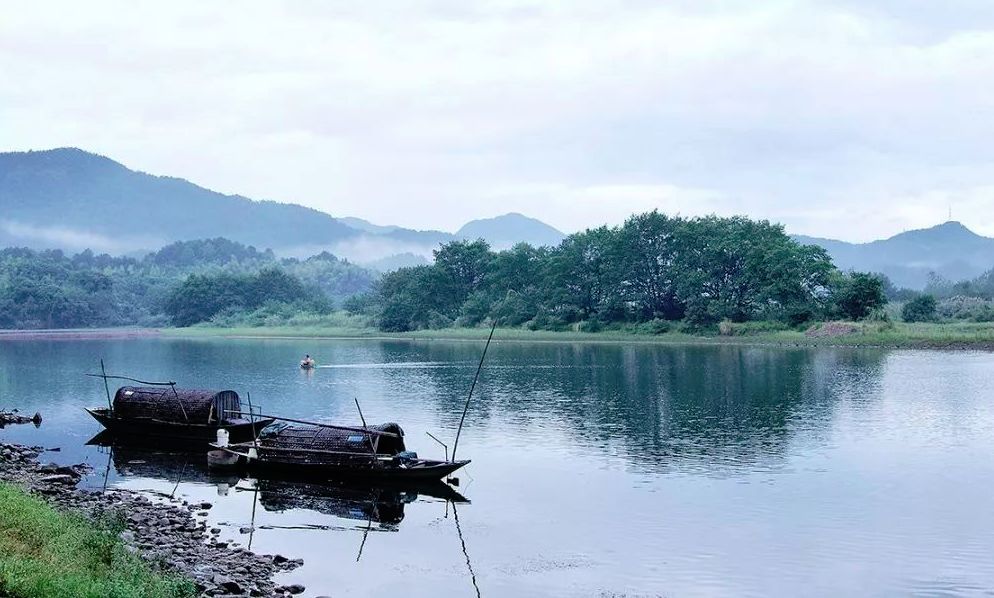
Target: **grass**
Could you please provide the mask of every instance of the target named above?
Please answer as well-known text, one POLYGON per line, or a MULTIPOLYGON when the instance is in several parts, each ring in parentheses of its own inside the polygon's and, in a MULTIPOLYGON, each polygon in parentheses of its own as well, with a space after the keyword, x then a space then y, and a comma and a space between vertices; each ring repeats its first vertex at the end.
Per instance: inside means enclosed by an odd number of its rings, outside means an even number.
MULTIPOLYGON (((694 333, 680 330, 655 333, 646 325, 607 329, 597 332, 530 330, 519 328, 500 328, 495 336, 503 341, 540 342, 604 342, 696 344, 757 344, 819 346, 874 346, 919 348, 994 349, 994 323, 968 323, 960 322, 938 323, 872 322, 847 323, 854 331, 850 334, 827 336, 811 336, 804 330, 790 329, 774 322, 750 322, 739 324, 723 322, 713 332, 694 333)), ((387 338, 425 340, 478 340, 486 337, 490 330, 483 328, 449 328, 437 330, 423 330, 401 333, 385 333, 367 325, 355 326, 325 326, 318 322, 300 325, 218 327, 210 326, 163 330, 168 335, 190 337, 333 338, 387 338)))
POLYGON ((120 522, 110 521, 92 522, 80 515, 60 512, 13 485, 0 482, 0 595, 18 598, 169 598, 195 596, 195 589, 192 581, 155 573, 136 556, 128 552, 117 535, 123 526, 120 522))

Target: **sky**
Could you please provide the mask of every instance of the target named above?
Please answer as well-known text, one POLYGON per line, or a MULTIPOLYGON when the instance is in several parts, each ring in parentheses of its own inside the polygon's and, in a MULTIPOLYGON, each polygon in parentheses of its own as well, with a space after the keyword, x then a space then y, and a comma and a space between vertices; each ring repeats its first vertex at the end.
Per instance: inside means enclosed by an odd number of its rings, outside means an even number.
POLYGON ((6 0, 0 26, 0 152, 73 146, 106 155, 136 170, 185 178, 213 190, 306 205, 334 214, 413 228, 454 230, 469 220, 517 210, 569 232, 623 221, 629 214, 654 209, 678 215, 741 214, 784 223, 789 232, 862 242, 944 222, 949 214, 981 234, 994 235, 994 3, 989 0, 849 0, 497 1, 439 0, 249 2, 75 2, 6 0))

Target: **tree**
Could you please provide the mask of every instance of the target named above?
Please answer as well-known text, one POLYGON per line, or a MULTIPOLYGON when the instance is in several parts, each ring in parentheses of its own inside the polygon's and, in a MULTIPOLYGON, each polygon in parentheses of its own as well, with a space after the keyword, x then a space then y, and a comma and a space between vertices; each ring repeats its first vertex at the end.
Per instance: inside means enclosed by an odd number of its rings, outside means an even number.
POLYGON ((937 304, 934 296, 927 294, 922 294, 909 301, 903 306, 901 314, 902 320, 906 322, 929 322, 936 320, 936 310, 937 304))
POLYGON ((568 236, 549 256, 548 270, 545 283, 548 308, 562 320, 568 322, 588 319, 607 306, 618 291, 617 269, 614 248, 618 232, 606 226, 568 236))
POLYGON ((853 320, 858 320, 867 317, 873 310, 883 307, 887 302, 880 279, 869 273, 852 272, 847 274, 840 274, 834 282, 834 287, 832 295, 837 312, 844 317, 853 320))
POLYGON ((489 269, 493 255, 485 240, 474 241, 454 241, 442 246, 434 252, 435 263, 430 275, 425 280, 431 292, 432 304, 425 307, 427 312, 432 309, 451 318, 457 317, 459 309, 471 294, 481 289, 485 277, 489 269))
POLYGON ((626 221, 620 231, 614 250, 614 261, 620 269, 619 286, 622 295, 620 299, 631 303, 637 320, 645 321, 657 318, 668 319, 681 319, 684 315, 686 304, 678 298, 677 279, 681 254, 680 247, 680 231, 683 221, 665 216, 656 211, 633 216, 626 221))

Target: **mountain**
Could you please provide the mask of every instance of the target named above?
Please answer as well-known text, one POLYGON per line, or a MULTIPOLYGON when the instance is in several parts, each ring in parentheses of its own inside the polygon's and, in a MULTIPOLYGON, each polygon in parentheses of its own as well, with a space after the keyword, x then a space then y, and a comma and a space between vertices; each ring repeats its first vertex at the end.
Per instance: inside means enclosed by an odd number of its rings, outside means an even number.
POLYGON ((556 242, 563 234, 539 222, 515 214, 465 225, 466 234, 406 229, 398 226, 380 226, 358 218, 337 218, 320 211, 293 204, 254 200, 241 196, 218 193, 179 178, 152 175, 130 169, 111 159, 71 147, 50 150, 0 153, 0 246, 23 246, 38 249, 57 248, 73 252, 90 249, 96 252, 139 256, 173 242, 222 237, 241 243, 274 250, 278 255, 302 257, 326 251, 358 263, 375 264, 377 268, 425 262, 440 244, 463 238, 487 237, 497 248, 523 241, 534 243, 556 242))
POLYGON ((457 237, 471 240, 481 238, 489 242, 494 249, 507 249, 518 243, 524 242, 536 246, 556 246, 567 236, 558 230, 538 220, 530 218, 518 213, 511 213, 492 218, 475 220, 468 223, 456 232, 457 237))
POLYGON ((818 245, 826 249, 839 269, 881 272, 885 274, 898 286, 922 290, 927 283, 929 274, 933 272, 951 281, 972 279, 994 267, 994 239, 975 234, 959 222, 950 221, 931 228, 904 232, 889 238, 861 244, 797 235, 793 238, 801 243, 818 245))
POLYGON ((177 178, 155 176, 131 170, 108 158, 71 148, 44 151, 0 154, 0 242, 96 250, 114 253, 157 248, 170 242, 222 236, 244 243, 286 252, 300 246, 327 247, 359 236, 358 232, 322 212, 301 206, 270 201, 254 201, 244 197, 218 193, 177 178))

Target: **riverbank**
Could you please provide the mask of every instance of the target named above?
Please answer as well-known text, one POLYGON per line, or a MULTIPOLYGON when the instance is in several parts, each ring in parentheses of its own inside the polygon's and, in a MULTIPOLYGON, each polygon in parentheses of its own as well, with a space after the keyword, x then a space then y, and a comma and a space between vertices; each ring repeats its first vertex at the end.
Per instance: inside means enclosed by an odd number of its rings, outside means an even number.
POLYGON ((152 497, 119 488, 93 492, 76 486, 87 470, 85 465, 63 466, 39 463, 43 448, 0 443, 0 583, 0 595, 17 597, 132 596, 291 596, 304 592, 303 586, 281 586, 272 581, 275 574, 301 566, 302 562, 279 555, 261 555, 216 539, 219 528, 208 530, 203 520, 211 503, 192 504, 167 497, 152 497))
POLYGON ((37 340, 71 341, 76 340, 111 340, 155 337, 160 335, 160 330, 151 328, 118 327, 120 328, 64 329, 20 330, 0 330, 0 341, 37 340))
MULTIPOLYGON (((833 322, 816 324, 804 330, 774 329, 751 323, 743 325, 724 325, 712 334, 696 334, 670 331, 657 334, 634 330, 605 330, 597 332, 530 330, 519 328, 499 328, 495 338, 499 341, 528 342, 638 343, 649 344, 707 344, 797 346, 854 346, 961 350, 994 350, 994 323, 833 322)), ((354 328, 305 326, 241 327, 197 327, 162 330, 162 335, 184 337, 350 339, 467 340, 484 340, 490 331, 484 328, 452 328, 394 333, 385 333, 372 328, 354 328)))
POLYGON ((42 500, 9 483, 0 482, 0 594, 27 597, 68 596, 104 596, 164 598, 187 598, 195 595, 194 583, 177 575, 156 573, 127 549, 127 545, 118 537, 120 523, 109 518, 102 521, 91 521, 81 516, 58 511, 42 500))

